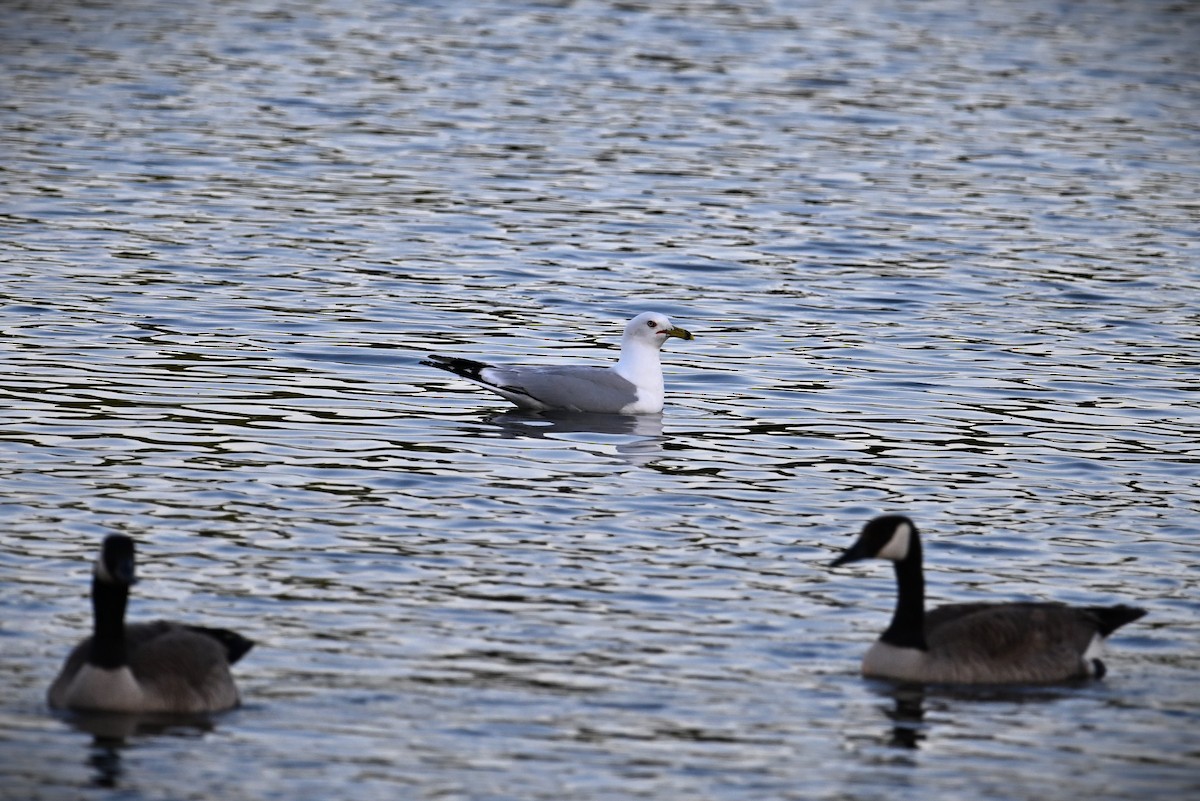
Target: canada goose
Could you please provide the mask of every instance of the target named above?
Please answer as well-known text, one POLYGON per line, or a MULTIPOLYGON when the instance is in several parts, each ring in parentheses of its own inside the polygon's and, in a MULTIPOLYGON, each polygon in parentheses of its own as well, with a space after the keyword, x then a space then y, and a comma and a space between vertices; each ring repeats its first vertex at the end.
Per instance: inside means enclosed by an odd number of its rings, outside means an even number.
POLYGON ((666 315, 647 312, 634 317, 624 328, 619 361, 609 366, 571 365, 530 366, 496 366, 468 359, 433 355, 420 363, 450 372, 475 383, 505 398, 521 408, 536 411, 556 410, 595 413, 656 414, 662 411, 664 403, 664 384, 659 352, 667 339, 674 336, 688 341, 694 338, 690 332, 674 325, 666 315))
POLYGON ((94 621, 93 635, 83 640, 71 651, 48 692, 48 703, 55 708, 130 713, 197 713, 222 711, 239 705, 239 695, 228 668, 252 648, 253 642, 231 631, 160 621, 126 625, 124 619, 130 586, 135 582, 134 540, 124 535, 111 535, 105 538, 93 571, 92 598, 94 621))
POLYGON ((867 652, 862 662, 863 675, 912 682, 947 683, 1047 683, 1104 676, 1106 669, 1099 656, 1104 639, 1116 629, 1143 616, 1146 610, 1124 605, 1104 607, 1074 607, 1052 602, 978 603, 945 605, 926 612, 921 544, 917 529, 908 517, 887 514, 867 522, 857 541, 830 566, 834 567, 874 557, 893 561, 899 592, 892 623, 867 652))

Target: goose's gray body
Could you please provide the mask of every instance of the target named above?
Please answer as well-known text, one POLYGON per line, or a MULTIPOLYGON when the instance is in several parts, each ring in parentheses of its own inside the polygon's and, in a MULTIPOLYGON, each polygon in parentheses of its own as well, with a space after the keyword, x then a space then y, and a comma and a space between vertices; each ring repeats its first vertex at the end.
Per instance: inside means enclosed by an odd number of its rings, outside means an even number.
POLYGON ((94 632, 71 651, 48 691, 47 700, 53 708, 128 713, 198 713, 222 711, 239 705, 240 698, 229 667, 250 650, 254 643, 232 631, 161 621, 125 625, 124 612, 130 585, 133 581, 133 547, 130 538, 115 535, 106 540, 93 579, 94 632))
POLYGON ((228 632, 186 626, 176 622, 160 620, 126 626, 128 664, 114 668, 104 668, 87 663, 94 638, 87 637, 72 650, 47 695, 51 707, 84 710, 187 713, 220 711, 239 705, 239 695, 229 667, 234 661, 218 635, 228 632))
POLYGON ((898 586, 897 608, 890 626, 868 651, 862 662, 863 675, 909 682, 950 683, 1049 683, 1104 676, 1105 666, 1099 657, 1105 637, 1121 626, 1143 616, 1146 611, 1125 605, 1078 607, 1055 603, 970 603, 941 606, 926 612, 919 534, 909 518, 893 515, 880 517, 867 524, 857 542, 835 562, 834 566, 868 558, 882 558, 894 561, 898 586))
POLYGON ((1042 683, 1101 677, 1105 669, 1099 657, 1104 639, 1111 630, 1106 622, 1116 616, 1122 625, 1145 613, 1124 606, 1083 608, 1049 603, 1013 603, 1009 604, 965 604, 941 606, 927 612, 925 622, 926 649, 898 646, 877 639, 863 659, 863 675, 915 682, 946 683, 1042 683))

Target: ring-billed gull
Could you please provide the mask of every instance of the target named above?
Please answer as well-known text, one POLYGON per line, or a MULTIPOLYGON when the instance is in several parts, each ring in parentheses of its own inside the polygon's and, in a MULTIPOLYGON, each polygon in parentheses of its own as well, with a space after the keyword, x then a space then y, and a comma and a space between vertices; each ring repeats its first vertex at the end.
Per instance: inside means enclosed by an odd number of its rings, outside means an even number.
POLYGON ((670 336, 691 341, 693 335, 685 329, 675 326, 665 314, 647 312, 638 315, 626 325, 622 339, 620 359, 613 365, 605 367, 575 365, 553 366, 498 366, 463 358, 434 355, 420 363, 451 372, 496 393, 522 408, 538 411, 559 410, 578 412, 634 414, 655 414, 662 411, 664 400, 664 385, 659 351, 670 336))

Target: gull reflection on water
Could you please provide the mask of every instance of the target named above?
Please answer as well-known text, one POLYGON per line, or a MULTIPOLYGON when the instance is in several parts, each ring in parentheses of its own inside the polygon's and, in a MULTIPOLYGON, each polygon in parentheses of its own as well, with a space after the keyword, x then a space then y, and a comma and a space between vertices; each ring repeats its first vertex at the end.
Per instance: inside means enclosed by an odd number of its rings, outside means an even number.
POLYGON ((665 439, 663 435, 663 418, 661 414, 633 415, 557 412, 505 411, 488 416, 484 422, 497 428, 503 438, 560 438, 567 439, 576 434, 591 434, 623 438, 610 444, 614 452, 626 461, 637 466, 644 466, 662 454, 665 439))

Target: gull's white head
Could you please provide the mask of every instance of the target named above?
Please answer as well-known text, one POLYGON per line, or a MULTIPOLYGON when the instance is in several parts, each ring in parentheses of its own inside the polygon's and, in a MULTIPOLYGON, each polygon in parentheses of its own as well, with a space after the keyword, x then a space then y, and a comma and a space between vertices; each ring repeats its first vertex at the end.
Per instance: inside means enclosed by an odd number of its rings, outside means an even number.
POLYGON ((622 341, 623 346, 627 344, 650 344, 656 349, 660 349, 665 341, 670 337, 677 337, 687 340, 693 340, 693 335, 688 331, 674 325, 666 315, 653 312, 646 312, 638 315, 629 322, 625 328, 622 341))

